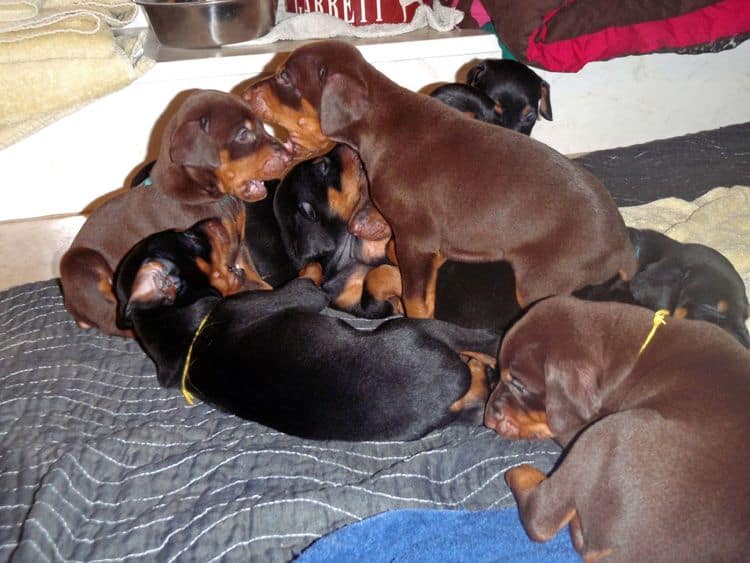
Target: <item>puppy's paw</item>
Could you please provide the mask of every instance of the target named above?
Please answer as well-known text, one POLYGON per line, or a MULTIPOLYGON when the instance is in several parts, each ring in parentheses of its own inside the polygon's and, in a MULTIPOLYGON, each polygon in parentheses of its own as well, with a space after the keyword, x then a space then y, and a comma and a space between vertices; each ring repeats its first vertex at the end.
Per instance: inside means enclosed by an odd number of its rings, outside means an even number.
POLYGON ((321 286, 324 280, 323 271, 322 266, 317 262, 311 262, 302 268, 298 273, 298 277, 303 278, 309 279, 319 287, 321 286))

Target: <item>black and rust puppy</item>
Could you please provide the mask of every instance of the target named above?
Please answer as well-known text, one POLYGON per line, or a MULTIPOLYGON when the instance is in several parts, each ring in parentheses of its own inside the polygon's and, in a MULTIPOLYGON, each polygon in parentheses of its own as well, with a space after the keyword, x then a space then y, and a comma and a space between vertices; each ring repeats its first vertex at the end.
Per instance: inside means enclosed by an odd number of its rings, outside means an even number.
POLYGON ((549 477, 531 465, 519 465, 504 475, 515 497, 524 528, 534 541, 547 541, 568 524, 574 545, 585 561, 746 561, 750 553, 750 440, 746 429, 750 426, 750 353, 722 330, 710 323, 667 318, 664 325, 648 308, 618 303, 592 303, 569 297, 553 297, 537 303, 505 336, 498 360, 501 377, 488 402, 485 423, 506 438, 552 438, 567 449, 549 477))
POLYGON ((288 172, 276 191, 274 202, 274 211, 286 253, 299 271, 314 262, 321 266, 321 287, 331 299, 334 307, 364 318, 382 318, 400 312, 397 302, 389 297, 400 292, 393 284, 400 286, 400 276, 381 276, 378 272, 390 268, 386 256, 386 246, 391 235, 390 228, 378 213, 370 216, 372 220, 367 221, 367 237, 355 236, 349 232, 347 224, 366 184, 366 175, 356 152, 345 145, 336 145, 333 150, 322 156, 298 164, 288 172), (386 278, 394 282, 383 284, 386 278), (371 282, 368 290, 367 277, 371 282))
POLYGON ((484 59, 469 70, 467 77, 467 84, 483 93, 491 99, 496 107, 495 112, 499 114, 502 126, 530 135, 539 115, 551 121, 552 113, 549 84, 523 63, 507 59, 484 59))
POLYGON ((182 385, 188 399, 192 393, 229 412, 291 434, 314 439, 368 440, 373 439, 414 439, 456 420, 479 424, 489 388, 483 360, 491 363, 498 346, 498 336, 487 331, 463 329, 437 320, 392 319, 371 331, 358 331, 341 320, 321 313, 330 300, 310 279, 299 278, 274 291, 250 291, 222 298, 198 264, 211 253, 211 233, 224 227, 219 221, 207 220, 185 231, 164 231, 142 240, 126 255, 115 274, 119 325, 133 330, 141 346, 156 364, 159 382, 168 387, 182 385))
POLYGON ((451 83, 442 85, 430 93, 431 97, 438 99, 444 103, 466 114, 470 117, 489 123, 505 127, 501 106, 486 94, 474 87, 467 84, 457 83, 451 83))
POLYGON ((630 291, 635 302, 654 310, 667 309, 675 316, 708 321, 718 325, 732 334, 745 346, 750 348, 750 337, 746 324, 750 310, 744 282, 732 264, 718 251, 702 244, 678 242, 661 233, 652 230, 629 228, 630 237, 639 260, 639 269, 629 284, 630 291))

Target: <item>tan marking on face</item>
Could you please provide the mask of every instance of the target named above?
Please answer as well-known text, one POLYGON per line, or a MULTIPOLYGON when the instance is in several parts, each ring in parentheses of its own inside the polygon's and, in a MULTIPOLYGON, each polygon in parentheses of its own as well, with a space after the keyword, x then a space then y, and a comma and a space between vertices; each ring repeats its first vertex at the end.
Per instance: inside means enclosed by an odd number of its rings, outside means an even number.
POLYGON ((323 134, 318 112, 308 100, 301 98, 301 109, 297 110, 283 104, 273 92, 272 77, 256 84, 250 88, 243 94, 253 110, 261 119, 273 125, 280 126, 288 132, 289 138, 295 145, 295 158, 300 159, 322 154, 331 150, 335 144, 332 140, 323 134))
POLYGON ((107 301, 113 304, 117 304, 117 301, 113 291, 111 280, 107 276, 103 276, 98 280, 97 287, 98 291, 102 294, 107 301))
POLYGON ((327 188, 327 197, 329 206, 333 212, 345 222, 349 221, 360 198, 359 192, 347 188, 342 180, 342 190, 331 187, 327 188))
POLYGON ((250 191, 247 184, 252 180, 264 181, 279 178, 284 172, 288 158, 285 153, 275 149, 269 144, 265 144, 258 150, 242 158, 230 160, 228 150, 221 150, 220 155, 220 165, 215 172, 218 181, 217 186, 222 193, 234 196, 249 202, 258 201, 266 197, 267 192, 250 191))
POLYGON ((678 319, 686 318, 688 315, 688 309, 684 307, 680 307, 676 308, 672 316, 675 318, 680 318, 678 319))
POLYGON ((716 307, 719 312, 723 313, 727 313, 729 310, 729 303, 725 300, 721 300, 717 303, 716 307))
MULTIPOLYGON (((547 439, 553 436, 547 422, 546 412, 542 410, 528 410, 515 407, 506 403, 502 407, 500 411, 500 417, 504 418, 512 423, 518 430, 517 434, 510 435, 506 437, 525 439, 547 439)), ((496 429, 498 433, 502 433, 496 429)))
POLYGON ((484 405, 489 395, 489 387, 484 364, 474 358, 469 358, 467 362, 471 376, 470 386, 466 393, 448 407, 451 412, 458 413, 463 411, 468 408, 480 406, 484 405))
POLYGON ((209 278, 211 284, 224 296, 251 289, 272 289, 270 285, 261 278, 256 269, 244 241, 245 207, 240 205, 236 215, 223 217, 220 222, 211 222, 202 227, 211 244, 211 260, 209 264, 199 257, 196 261, 197 265, 209 278))

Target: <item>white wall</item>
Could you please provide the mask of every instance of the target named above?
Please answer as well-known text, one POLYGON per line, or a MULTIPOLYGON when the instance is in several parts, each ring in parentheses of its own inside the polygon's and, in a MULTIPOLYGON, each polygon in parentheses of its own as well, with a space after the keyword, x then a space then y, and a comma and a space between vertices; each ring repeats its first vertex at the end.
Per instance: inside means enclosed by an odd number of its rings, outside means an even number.
MULTIPOLYGON (((155 142, 150 145, 152 131, 172 99, 183 90, 202 87, 228 90, 268 69, 295 44, 274 44, 271 51, 257 48, 239 51, 225 50, 225 56, 161 62, 133 84, 96 101, 18 143, 0 151, 3 195, 0 221, 80 212, 101 196, 122 186, 138 164, 153 157, 155 142)), ((607 62, 590 64, 576 74, 539 73, 550 83, 554 122, 539 121, 533 136, 567 154, 626 145, 750 121, 750 40, 732 50, 716 54, 685 56, 667 54, 625 58, 607 62)), ((494 36, 466 32, 444 35, 434 32, 386 43, 360 45, 364 54, 374 65, 407 88, 418 90, 428 85, 455 80, 456 72, 478 58, 501 56, 494 36)), ((162 50, 158 56, 173 57, 176 50, 162 50)))

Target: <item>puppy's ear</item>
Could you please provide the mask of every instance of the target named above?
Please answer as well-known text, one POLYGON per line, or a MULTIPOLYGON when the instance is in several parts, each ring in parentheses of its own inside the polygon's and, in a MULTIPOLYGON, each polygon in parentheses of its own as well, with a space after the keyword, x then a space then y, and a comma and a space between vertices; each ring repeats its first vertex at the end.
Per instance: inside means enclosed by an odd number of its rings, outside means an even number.
POLYGON ((484 71, 486 66, 485 62, 481 62, 476 65, 472 67, 469 71, 467 75, 466 83, 470 85, 474 85, 474 83, 484 71))
POLYGON ((553 361, 549 359, 545 362, 546 410, 548 424, 554 435, 566 434, 581 428, 595 417, 601 407, 597 385, 597 369, 593 362, 586 358, 582 359, 553 361))
POLYGON ((204 130, 208 125, 207 117, 182 123, 174 132, 170 141, 170 159, 176 164, 182 166, 190 166, 198 168, 207 168, 214 169, 220 167, 220 160, 219 149, 210 135, 204 130))
POLYGON ((124 318, 129 319, 135 307, 148 308, 158 305, 168 305, 175 302, 179 285, 179 279, 169 273, 174 270, 174 265, 167 259, 156 259, 145 262, 141 266, 136 275, 131 288, 131 294, 124 312, 124 318))
POLYGON ((327 136, 333 136, 359 120, 365 115, 369 104, 367 86, 362 80, 339 73, 327 76, 321 93, 320 112, 321 131, 327 136))
POLYGON ((540 115, 549 121, 553 121, 551 103, 550 86, 545 80, 541 80, 540 86, 541 98, 540 96, 539 111, 540 115))

